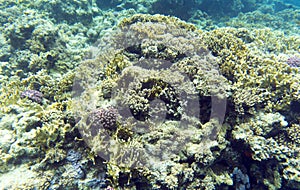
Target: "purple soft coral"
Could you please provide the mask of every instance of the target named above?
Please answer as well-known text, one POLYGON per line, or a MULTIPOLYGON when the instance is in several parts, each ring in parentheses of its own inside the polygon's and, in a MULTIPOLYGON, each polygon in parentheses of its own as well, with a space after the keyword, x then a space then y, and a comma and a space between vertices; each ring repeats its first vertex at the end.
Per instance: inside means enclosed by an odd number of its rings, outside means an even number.
POLYGON ((116 109, 112 107, 107 107, 109 108, 100 108, 96 110, 95 110, 88 116, 87 123, 92 126, 91 127, 92 135, 93 135, 97 134, 100 129, 103 128, 110 131, 115 131, 117 127, 117 125, 116 125, 118 113, 116 109))
POLYGON ((289 57, 287 60, 287 64, 292 67, 300 67, 300 58, 296 56, 291 56, 293 57, 289 57))
POLYGON ((43 94, 40 92, 36 90, 26 90, 21 93, 21 98, 27 98, 37 103, 42 103, 43 98, 43 94))

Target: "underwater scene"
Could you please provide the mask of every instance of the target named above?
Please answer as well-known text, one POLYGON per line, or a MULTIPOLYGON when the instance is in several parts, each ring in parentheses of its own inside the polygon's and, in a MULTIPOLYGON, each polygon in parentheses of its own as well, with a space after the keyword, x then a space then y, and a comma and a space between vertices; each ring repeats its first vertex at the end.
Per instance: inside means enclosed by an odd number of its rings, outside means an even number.
POLYGON ((0 190, 170 190, 267 190, 298 190, 300 186, 300 0, 34 0, 0 0, 0 190))

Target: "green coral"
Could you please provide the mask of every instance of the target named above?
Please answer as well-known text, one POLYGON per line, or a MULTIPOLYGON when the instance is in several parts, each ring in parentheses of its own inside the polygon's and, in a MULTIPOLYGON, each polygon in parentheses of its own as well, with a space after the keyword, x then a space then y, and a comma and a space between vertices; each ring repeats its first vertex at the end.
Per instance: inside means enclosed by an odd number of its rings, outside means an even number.
MULTIPOLYGON (((44 69, 48 71, 52 75, 61 74, 75 67, 87 51, 83 45, 87 39, 75 34, 66 32, 71 29, 70 26, 63 24, 58 25, 52 22, 44 15, 36 11, 29 9, 21 14, 11 22, 6 23, 6 27, 2 28, 4 38, 7 42, 11 51, 9 58, 5 61, 9 62, 11 69, 7 71, 11 77, 14 75, 16 69, 22 70, 18 75, 25 78, 30 73, 34 73, 44 69)), ((79 30, 79 27, 75 26, 72 30, 79 30)))
MULTIPOLYGON (((297 101, 299 98, 299 77, 298 70, 290 67, 276 56, 258 56, 262 54, 266 54, 264 49, 250 47, 252 43, 247 42, 248 37, 253 38, 246 33, 251 33, 244 29, 222 28, 205 33, 205 41, 209 48, 221 59, 220 66, 221 73, 225 75, 232 83, 233 100, 237 111, 243 114, 246 109, 252 112, 257 108, 262 108, 269 111, 288 110, 292 101, 297 101)), ((297 50, 295 45, 290 45, 294 40, 298 41, 300 38, 295 37, 293 38, 283 38, 282 43, 291 51, 295 52, 297 50)), ((269 43, 274 45, 277 43, 276 38, 273 38, 269 43)), ((278 35, 282 36, 282 32, 278 35)), ((254 35, 254 39, 258 38, 254 35)), ((279 49, 278 51, 284 51, 279 49)))
MULTIPOLYGON (((219 158, 230 165, 238 166, 242 156, 246 155, 250 159, 260 161, 277 160, 279 169, 284 160, 290 158, 298 151, 293 147, 288 147, 279 143, 275 136, 289 128, 289 124, 279 111, 283 112, 290 109, 291 102, 299 100, 299 76, 297 69, 289 67, 277 53, 282 52, 295 53, 297 37, 286 38, 280 33, 276 33, 266 30, 260 30, 250 31, 246 29, 222 28, 207 32, 198 30, 193 26, 175 18, 158 15, 136 15, 122 21, 115 32, 109 33, 104 42, 100 42, 98 55, 94 59, 83 62, 78 72, 78 85, 85 90, 80 97, 94 103, 74 108, 80 115, 84 115, 94 108, 112 106, 117 107, 120 113, 126 112, 132 114, 133 118, 128 117, 121 114, 118 129, 113 135, 108 143, 99 136, 88 138, 84 136, 94 152, 104 152, 111 153, 108 144, 119 144, 118 151, 120 158, 113 154, 107 164, 111 166, 108 171, 114 186, 122 185, 134 186, 133 182, 117 184, 123 174, 128 177, 136 172, 131 167, 140 164, 139 175, 148 180, 148 186, 160 188, 176 188, 183 185, 190 188, 199 187, 201 183, 205 184, 205 180, 201 179, 197 185, 189 180, 183 180, 182 175, 203 175, 203 171, 212 171, 209 179, 216 185, 233 185, 230 176, 230 167, 226 168, 221 172, 217 172, 219 167, 225 167, 215 159, 219 158), (217 119, 204 123, 209 117, 207 112, 208 106, 205 97, 215 95, 217 100, 228 99, 231 113, 224 121, 229 122, 219 126, 217 119), (203 111, 200 120, 185 113, 184 108, 177 99, 177 94, 183 94, 183 92, 200 97, 203 111), (186 142, 182 151, 174 152, 175 147, 171 144, 177 141, 173 137, 182 135, 186 142), (241 147, 230 149, 230 141, 241 143, 241 147), (157 159, 160 149, 164 149, 163 156, 170 159, 164 160, 157 159), (226 157, 235 151, 239 152, 234 161, 226 157), (191 171, 185 164, 188 160, 196 166, 191 171), (186 122, 184 130, 180 131, 181 124, 177 121, 182 119, 186 122), (132 153, 127 165, 119 160, 127 159, 128 153, 132 153), (275 50, 266 55, 266 50, 273 45, 275 50), (281 39, 282 45, 276 45, 276 39, 281 39), (134 155, 133 149, 138 150, 140 156, 134 155), (130 111, 123 109, 124 104, 129 106, 130 111), (263 47, 258 44, 263 40, 266 42, 263 47), (146 161, 157 164, 145 165, 146 161), (134 158, 140 162, 133 162, 134 158), (221 151, 229 149, 226 153, 221 151), (122 130, 126 125, 126 131, 122 130), (217 134, 213 134, 214 129, 217 134)), ((273 188, 281 187, 281 178, 273 176, 278 181, 272 185, 268 179, 260 184, 273 188)), ((80 126, 86 134, 90 129, 83 120, 80 126)))
POLYGON ((299 9, 294 8, 290 8, 284 9, 278 12, 274 11, 274 7, 267 7, 267 5, 263 5, 261 8, 262 10, 257 10, 247 13, 240 13, 237 17, 233 18, 226 22, 225 23, 226 26, 229 26, 237 28, 251 28, 255 29, 260 28, 266 28, 266 27, 270 28, 274 30, 279 29, 287 34, 291 34, 292 33, 297 34, 297 27, 295 27, 295 22, 296 24, 299 19, 299 9))
MULTIPOLYGON (((119 26, 121 31, 117 30, 107 36, 109 40, 100 43, 98 56, 91 60, 84 61, 79 68, 75 79, 78 83, 79 89, 84 89, 80 96, 75 98, 75 105, 74 109, 82 117, 82 121, 78 125, 84 138, 94 152, 101 152, 100 156, 110 156, 108 173, 111 177, 113 185, 117 186, 121 174, 129 175, 135 171, 131 168, 136 167, 140 168, 139 174, 148 179, 151 186, 176 188, 182 184, 187 185, 191 183, 187 176, 184 182, 180 182, 182 172, 192 176, 193 171, 188 168, 186 164, 179 164, 180 159, 187 160, 191 159, 206 166, 210 166, 226 146, 227 142, 224 136, 227 128, 219 124, 218 118, 202 124, 195 114, 200 110, 198 97, 215 96, 218 101, 230 96, 230 85, 226 78, 218 73, 218 62, 203 43, 202 32, 197 31, 195 27, 176 18, 159 15, 136 15, 122 21, 119 26), (87 114, 96 107, 116 106, 120 114, 118 129, 112 136, 107 136, 105 130, 100 129, 99 135, 93 136, 89 133, 90 128, 86 123, 87 114), (119 139, 120 134, 125 125, 131 133, 127 140, 119 139), (179 146, 186 147, 181 158, 177 157, 180 152, 179 146), (196 99, 194 106, 187 101, 196 99), (130 116, 126 115, 127 107, 123 105, 128 105, 130 116), (194 112, 189 106, 196 107, 194 112), (190 137, 194 133, 199 135, 190 137), (177 142, 176 138, 179 138, 181 142, 177 142)), ((206 114, 202 120, 208 119, 206 114)), ((218 182, 223 184, 223 179, 218 182)))

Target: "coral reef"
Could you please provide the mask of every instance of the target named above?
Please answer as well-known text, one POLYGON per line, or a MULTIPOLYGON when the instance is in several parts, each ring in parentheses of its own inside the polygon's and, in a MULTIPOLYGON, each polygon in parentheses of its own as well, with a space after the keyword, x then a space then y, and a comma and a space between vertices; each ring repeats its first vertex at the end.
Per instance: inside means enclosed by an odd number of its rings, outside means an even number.
MULTIPOLYGON (((151 176, 156 176, 148 185, 159 187, 175 188, 183 184, 187 187, 190 182, 187 176, 185 182, 178 183, 181 168, 188 171, 187 175, 197 175, 186 166, 187 163, 180 163, 181 159, 186 160, 193 159, 206 167, 212 164, 227 142, 222 135, 226 130, 220 132, 220 128, 226 128, 218 123, 224 118, 216 113, 207 113, 200 115, 201 119, 197 119, 200 112, 199 97, 203 99, 203 104, 208 107, 213 106, 204 97, 213 95, 212 102, 220 107, 224 106, 224 99, 229 96, 230 87, 228 81, 218 73, 218 61, 210 53, 202 41, 201 34, 194 26, 175 18, 158 15, 153 16, 145 15, 136 15, 128 19, 124 19, 119 25, 121 30, 110 33, 104 42, 99 42, 99 51, 96 57, 83 62, 77 71, 75 89, 76 93, 74 110, 78 112, 82 120, 78 126, 84 139, 96 153, 105 158, 110 166, 108 172, 112 179, 112 185, 116 186, 121 174, 132 175, 140 175, 147 179, 151 176), (90 135, 92 123, 89 125, 89 110, 107 105, 114 106, 120 116, 116 131, 112 136, 107 134, 104 130, 99 129, 97 135, 90 135), (139 172, 134 171, 135 166, 141 168, 139 172), (183 158, 177 157, 182 150, 183 158), (162 171, 175 170, 169 174, 162 171), (98 76, 103 78, 99 84, 98 76), (214 146, 217 151, 209 150, 214 146), (148 172, 146 176, 142 172, 148 172), (161 33, 162 28, 165 32, 161 33)), ((102 114, 106 121, 110 119, 102 114)))
POLYGON ((80 1, 74 0, 58 1, 19 1, 9 0, 0 2, 0 158, 0 187, 7 189, 232 189, 300 189, 300 183, 300 113, 299 34, 299 10, 296 2, 292 5, 279 0, 267 5, 265 1, 244 0, 216 1, 199 0, 191 1, 180 0, 122 1, 80 1), (177 16, 197 25, 191 24, 171 16, 140 14, 135 13, 163 13, 177 16))
MULTIPOLYGON (((284 158, 290 159, 299 150, 293 146, 281 145, 277 136, 292 125, 279 112, 285 112, 290 109, 291 103, 299 100, 299 75, 296 69, 288 66, 276 53, 285 52, 293 54, 297 51, 297 38, 286 38, 280 33, 274 33, 268 30, 253 30, 228 28, 216 29, 210 32, 205 32, 198 30, 193 26, 172 17, 141 15, 136 15, 128 19, 124 19, 119 25, 120 30, 110 33, 104 42, 99 42, 98 47, 99 51, 95 58, 83 62, 78 72, 76 81, 80 81, 78 85, 82 91, 80 98, 90 103, 75 108, 84 119, 84 113, 95 108, 109 105, 116 106, 121 117, 115 135, 109 139, 96 137, 91 138, 82 136, 95 152, 103 152, 112 153, 117 147, 109 145, 119 143, 117 148, 123 157, 116 157, 114 153, 108 160, 108 173, 112 180, 112 185, 131 186, 140 182, 133 178, 130 184, 120 183, 121 176, 139 175, 143 179, 149 180, 148 186, 156 188, 175 188, 179 187, 194 188, 201 188, 201 183, 206 184, 205 180, 209 180, 213 183, 212 187, 216 188, 226 184, 232 185, 234 179, 237 188, 249 188, 252 180, 245 183, 229 177, 237 175, 234 167, 248 167, 240 164, 238 160, 231 165, 229 159, 223 159, 225 149, 230 147, 231 143, 237 142, 241 144, 243 149, 234 146, 232 151, 237 150, 241 156, 245 156, 254 162, 276 159, 278 168, 284 165, 284 158), (227 99, 230 112, 226 121, 222 126, 212 120, 208 112, 213 106, 206 97, 214 97, 211 102, 227 99), (182 101, 193 100, 195 92, 200 100, 200 105, 186 103, 193 112, 197 112, 196 107, 205 111, 200 113, 199 121, 187 112, 182 101), (182 177, 178 177, 180 172, 184 176, 198 176, 204 175, 204 171, 209 172, 210 176, 198 182, 198 185, 182 177), (280 36, 282 44, 266 54, 265 47, 273 45, 280 36), (223 167, 219 159, 228 164, 227 169, 217 173, 218 167, 223 167), (194 164, 196 168, 191 169, 185 165, 187 161, 194 164), (124 142, 118 134, 121 130, 127 138, 124 142), (174 134, 184 140, 185 145, 180 144, 174 134), (258 45, 260 39, 267 41, 262 47, 258 45), (131 166, 139 166, 140 173, 134 170, 131 166), (129 152, 136 155, 128 159, 129 152), (183 126, 184 130, 179 131, 175 130, 183 126), (172 146, 176 142, 177 152, 172 146), (186 94, 183 100, 180 94, 186 94), (131 164, 124 164, 123 159, 131 164), (178 147, 182 147, 182 151, 178 151, 178 147), (191 130, 194 135, 190 136, 191 130)), ((280 186, 269 181, 257 185, 263 187, 280 186)), ((81 124, 82 130, 85 134, 88 128, 81 124)), ((253 176, 250 172, 244 176, 253 176)), ((103 133, 98 134, 103 137, 103 133)))
POLYGON ((287 34, 291 33, 298 34, 299 25, 295 25, 299 20, 299 8, 292 6, 285 7, 284 5, 280 6, 276 5, 275 0, 274 3, 270 5, 264 5, 266 4, 261 5, 258 9, 248 13, 240 13, 237 17, 230 19, 226 22, 221 24, 223 26, 239 27, 252 28, 256 29, 259 28, 267 28, 278 29, 285 32, 287 34), (279 9, 276 7, 282 7, 279 9))

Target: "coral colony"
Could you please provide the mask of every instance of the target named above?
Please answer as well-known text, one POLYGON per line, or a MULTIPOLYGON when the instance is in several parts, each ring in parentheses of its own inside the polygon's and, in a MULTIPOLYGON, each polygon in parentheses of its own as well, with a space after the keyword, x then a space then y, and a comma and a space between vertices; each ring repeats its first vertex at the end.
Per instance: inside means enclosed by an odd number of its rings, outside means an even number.
POLYGON ((299 25, 299 1, 226 0, 139 0, 135 1, 107 0, 84 1, 76 0, 49 0, 26 1, 5 0, 0 2, 0 189, 46 189, 111 190, 115 189, 142 190, 202 189, 206 190, 223 189, 249 190, 254 189, 300 189, 300 86, 299 25))
POLYGON ((43 98, 43 94, 40 92, 36 90, 26 90, 21 93, 21 98, 27 98, 37 103, 42 103, 43 98))
POLYGON ((117 126, 117 119, 118 113, 117 115, 117 110, 112 107, 108 107, 110 108, 100 108, 95 110, 91 112, 87 120, 87 124, 90 125, 91 130, 94 131, 93 134, 96 134, 99 129, 103 128, 107 130, 112 131, 116 130, 117 126))
POLYGON ((291 66, 292 67, 300 67, 300 57, 296 56, 292 56, 291 58, 290 56, 287 60, 287 64, 291 66))

